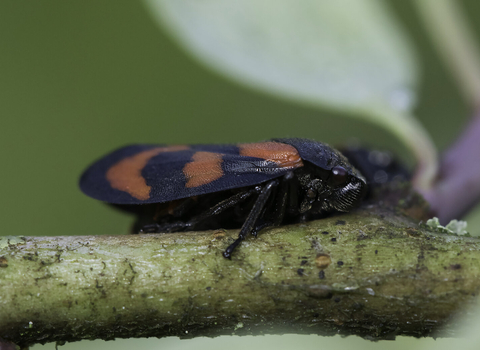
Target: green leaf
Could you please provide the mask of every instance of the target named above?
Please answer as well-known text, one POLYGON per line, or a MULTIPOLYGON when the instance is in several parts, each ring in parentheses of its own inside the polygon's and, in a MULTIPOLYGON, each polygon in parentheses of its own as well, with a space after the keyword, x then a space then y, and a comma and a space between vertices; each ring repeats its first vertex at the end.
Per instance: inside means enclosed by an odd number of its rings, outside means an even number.
POLYGON ((348 112, 352 116, 369 119, 385 127, 402 139, 412 150, 422 166, 435 170, 435 150, 427 134, 409 113, 414 106, 416 96, 417 68, 413 52, 404 34, 382 2, 377 0, 347 0, 339 1, 323 0, 281 1, 265 0, 261 1, 249 0, 236 1, 214 0, 146 0, 156 17, 172 34, 186 50, 212 69, 253 88, 311 105, 348 112), (421 146, 416 145, 419 137, 421 146))
POLYGON ((241 1, 209 0, 149 0, 152 8, 186 48, 210 67, 247 84, 289 97, 314 103, 330 105, 336 108, 367 106, 383 102, 401 109, 412 107, 416 77, 415 65, 410 48, 401 33, 380 2, 368 0, 342 1, 320 1, 316 0, 288 1, 263 1, 245 0, 241 1))

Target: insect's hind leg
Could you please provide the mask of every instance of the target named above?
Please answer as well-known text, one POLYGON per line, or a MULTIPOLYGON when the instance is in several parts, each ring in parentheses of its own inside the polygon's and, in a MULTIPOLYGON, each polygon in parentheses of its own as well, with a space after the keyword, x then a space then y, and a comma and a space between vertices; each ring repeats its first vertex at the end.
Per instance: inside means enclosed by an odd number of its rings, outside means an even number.
POLYGON ((254 194, 260 192, 261 188, 259 185, 254 188, 240 192, 218 203, 206 211, 198 215, 187 221, 178 221, 171 223, 157 224, 159 223, 144 225, 140 230, 141 233, 175 232, 191 228, 198 224, 204 220, 216 215, 220 214, 226 210, 242 202, 254 194))
POLYGON ((223 256, 226 258, 230 258, 233 251, 239 245, 241 241, 245 239, 248 233, 250 233, 255 226, 259 218, 263 211, 264 207, 271 195, 273 190, 279 183, 279 179, 274 179, 264 185, 261 191, 241 229, 238 238, 224 251, 223 256))

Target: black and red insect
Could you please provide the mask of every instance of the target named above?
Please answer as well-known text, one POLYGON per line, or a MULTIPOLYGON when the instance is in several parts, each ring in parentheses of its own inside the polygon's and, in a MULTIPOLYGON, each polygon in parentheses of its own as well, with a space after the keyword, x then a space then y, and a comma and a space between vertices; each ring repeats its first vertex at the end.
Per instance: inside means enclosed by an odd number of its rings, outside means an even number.
POLYGON ((290 138, 257 143, 222 145, 131 145, 117 150, 94 163, 81 177, 80 186, 84 193, 96 199, 107 202, 128 211, 136 213, 138 217, 135 231, 149 233, 241 227, 238 238, 222 254, 228 258, 239 244, 249 233, 255 236, 265 227, 314 219, 333 211, 347 212, 359 204, 366 191, 366 181, 341 153, 326 144, 306 139, 290 138))

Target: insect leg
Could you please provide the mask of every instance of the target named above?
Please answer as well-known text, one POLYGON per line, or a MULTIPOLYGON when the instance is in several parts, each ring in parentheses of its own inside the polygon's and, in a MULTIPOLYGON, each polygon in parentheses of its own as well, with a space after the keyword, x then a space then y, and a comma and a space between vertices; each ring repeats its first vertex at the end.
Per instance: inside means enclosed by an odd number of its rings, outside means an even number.
POLYGON ((298 211, 299 205, 298 203, 299 199, 298 197, 299 183, 298 179, 295 177, 289 181, 289 185, 288 192, 289 192, 288 196, 286 212, 291 215, 298 215, 298 211))
POLYGON ((178 218, 185 214, 187 212, 196 205, 198 204, 197 198, 195 197, 189 197, 191 198, 187 198, 173 209, 172 216, 178 218))
MULTIPOLYGON (((251 234, 256 237, 261 230, 267 227, 274 226, 278 226, 282 223, 286 210, 291 193, 292 184, 294 177, 293 172, 289 172, 283 176, 282 180, 281 185, 276 195, 275 202, 276 202, 275 211, 272 218, 268 220, 264 220, 261 222, 257 222, 257 225, 252 229, 251 234)), ((296 192, 296 186, 295 189, 296 192)))
POLYGON ((252 189, 240 192, 220 202, 206 211, 198 215, 187 222, 191 227, 210 217, 217 215, 221 213, 227 209, 235 206, 239 203, 245 200, 254 194, 260 192, 261 188, 260 186, 257 186, 252 189))
POLYGON ((156 233, 165 231, 168 232, 174 232, 193 227, 197 224, 206 219, 212 216, 218 215, 227 209, 232 207, 245 200, 254 194, 259 192, 261 187, 257 186, 255 188, 243 191, 236 194, 218 203, 206 211, 194 217, 188 221, 179 221, 171 223, 161 224, 153 223, 155 224, 144 225, 140 231, 143 233, 156 233))
POLYGON ((294 179, 294 175, 293 172, 287 172, 282 179, 282 185, 278 195, 276 210, 276 216, 273 223, 274 226, 278 226, 282 223, 286 210, 289 197, 291 191, 292 183, 294 179))
POLYGON ((263 209, 269 198, 271 194, 273 189, 279 184, 279 180, 275 179, 265 184, 253 206, 253 207, 243 225, 240 231, 238 238, 224 251, 223 256, 226 258, 230 258, 233 251, 239 245, 242 240, 244 240, 248 233, 251 232, 263 210, 263 209))

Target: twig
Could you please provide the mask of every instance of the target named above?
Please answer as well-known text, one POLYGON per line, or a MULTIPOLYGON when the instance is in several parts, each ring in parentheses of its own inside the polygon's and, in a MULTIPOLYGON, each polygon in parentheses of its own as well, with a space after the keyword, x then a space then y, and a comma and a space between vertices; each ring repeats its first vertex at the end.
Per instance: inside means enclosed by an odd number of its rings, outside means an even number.
MULTIPOLYGON (((398 335, 425 336, 433 334, 449 322, 453 314, 472 301, 480 288, 480 240, 431 232, 421 227, 401 213, 414 212, 421 207, 418 196, 407 193, 393 211, 384 206, 367 205, 356 212, 304 224, 273 229, 261 234, 258 239, 247 238, 230 261, 220 254, 236 235, 235 231, 197 232, 149 235, 61 237, 13 237, 0 243, 1 266, 0 271, 0 337, 23 346, 40 342, 73 341, 84 339, 109 339, 130 337, 169 336, 191 337, 236 334, 294 333, 331 335, 338 334, 356 334, 369 339, 390 339, 398 335)), ((391 202, 399 203, 398 197, 393 196, 391 202)), ((388 195, 382 203, 390 201, 388 195)))

